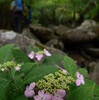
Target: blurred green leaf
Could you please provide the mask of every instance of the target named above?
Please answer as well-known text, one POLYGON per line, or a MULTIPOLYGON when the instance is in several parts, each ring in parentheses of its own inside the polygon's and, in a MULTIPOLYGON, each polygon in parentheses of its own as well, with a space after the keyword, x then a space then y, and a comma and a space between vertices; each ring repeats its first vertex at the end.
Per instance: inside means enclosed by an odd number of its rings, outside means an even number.
POLYGON ((54 72, 58 71, 58 68, 54 67, 56 66, 45 64, 47 65, 45 65, 41 64, 43 65, 38 66, 40 65, 37 66, 37 65, 32 69, 33 70, 29 72, 31 73, 27 73, 29 74, 24 78, 24 83, 28 84, 32 82, 36 82, 41 79, 46 75, 50 73, 54 73, 54 72))
POLYGON ((74 77, 76 73, 77 69, 77 67, 74 60, 71 58, 67 56, 64 58, 64 66, 67 71, 70 75, 74 77))
POLYGON ((0 62, 1 64, 7 61, 11 61, 13 58, 12 49, 13 51, 14 45, 15 44, 7 44, 9 45, 2 46, 0 49, 0 62))

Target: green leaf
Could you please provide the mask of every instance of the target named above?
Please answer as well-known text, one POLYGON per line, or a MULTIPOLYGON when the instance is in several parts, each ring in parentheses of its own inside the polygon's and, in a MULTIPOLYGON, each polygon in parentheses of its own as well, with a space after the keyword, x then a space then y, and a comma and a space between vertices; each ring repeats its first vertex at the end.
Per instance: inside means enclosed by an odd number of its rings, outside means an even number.
POLYGON ((12 49, 14 48, 14 44, 7 44, 9 45, 2 46, 0 49, 0 62, 1 64, 7 61, 11 61, 13 58, 12 49))
POLYGON ((85 77, 88 75, 88 72, 86 68, 81 68, 77 71, 85 77))
POLYGON ((54 73, 54 72, 58 71, 58 67, 57 69, 56 67, 52 65, 49 65, 45 64, 47 65, 34 66, 31 72, 25 77, 24 82, 24 83, 28 84, 32 82, 36 82, 41 79, 46 75, 50 73, 54 73))
POLYGON ((64 58, 64 66, 67 71, 70 75, 74 77, 75 73, 76 75, 77 67, 74 60, 71 58, 67 56, 64 58))
POLYGON ((22 51, 19 49, 13 49, 13 54, 17 62, 17 63, 28 62, 30 61, 27 54, 26 54, 22 51))
POLYGON ((99 99, 99 85, 95 85, 95 88, 94 93, 96 97, 97 95, 99 99))
POLYGON ((52 54, 52 56, 48 57, 45 58, 43 62, 44 63, 59 64, 60 64, 60 63, 64 58, 64 56, 59 54, 52 54))
POLYGON ((21 70, 20 71, 21 73, 25 73, 26 74, 32 70, 32 68, 37 64, 35 63, 25 63, 25 64, 21 66, 21 70))
POLYGON ((81 86, 71 92, 68 98, 68 100, 93 100, 94 92, 94 90, 95 84, 94 84, 90 86, 81 86))
POLYGON ((10 84, 11 80, 7 80, 0 77, 0 100, 4 100, 4 99, 6 96, 7 90, 10 84))
POLYGON ((20 96, 16 99, 14 100, 27 100, 23 94, 22 96, 20 96))
POLYGON ((94 97, 94 99, 92 100, 99 100, 99 97, 94 97))
POLYGON ((33 52, 38 52, 40 49, 36 46, 32 47, 30 46, 27 48, 28 52, 35 51, 33 52))

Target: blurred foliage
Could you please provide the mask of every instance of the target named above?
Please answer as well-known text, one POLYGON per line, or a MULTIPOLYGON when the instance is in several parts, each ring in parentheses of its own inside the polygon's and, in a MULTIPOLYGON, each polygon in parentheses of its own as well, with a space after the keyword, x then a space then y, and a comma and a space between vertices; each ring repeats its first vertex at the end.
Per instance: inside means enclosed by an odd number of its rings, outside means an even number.
MULTIPOLYGON (((37 24, 39 23, 45 25, 54 24, 58 25, 56 24, 65 24, 75 22, 81 22, 85 19, 93 19, 98 20, 99 10, 99 0, 29 0, 31 1, 27 0, 24 0, 24 1, 27 7, 29 5, 29 1, 30 2, 32 10, 33 22, 33 23, 37 24)), ((8 12, 10 12, 10 8, 11 2, 13 0, 0 0, 0 14, 4 17, 1 17, 0 15, 0 22, 6 23, 4 22, 7 21, 7 23, 10 23, 12 14, 8 12), (9 16, 11 17, 6 17, 9 16), (7 13, 4 13, 5 12, 7 13), (2 19, 3 18, 3 21, 2 19)), ((0 23, 1 25, 3 24, 1 23, 0 23)), ((7 26, 8 28, 8 25, 7 26)))

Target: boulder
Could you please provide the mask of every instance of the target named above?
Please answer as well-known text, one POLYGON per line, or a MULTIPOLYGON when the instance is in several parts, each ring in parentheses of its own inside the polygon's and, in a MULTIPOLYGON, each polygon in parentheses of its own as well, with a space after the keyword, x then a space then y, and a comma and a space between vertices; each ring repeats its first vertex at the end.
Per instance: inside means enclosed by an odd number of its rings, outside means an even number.
POLYGON ((71 29, 65 26, 61 25, 59 25, 59 27, 58 25, 56 29, 56 33, 59 37, 60 35, 61 40, 66 41, 64 42, 69 42, 74 43, 74 42, 76 43, 79 42, 77 43, 82 42, 83 43, 92 41, 92 40, 96 39, 97 35, 95 32, 91 31, 84 30, 82 27, 82 29, 78 28, 71 29))
POLYGON ((58 48, 56 49, 64 50, 64 45, 62 41, 58 39, 52 39, 45 44, 45 45, 49 47, 58 48))
POLYGON ((46 42, 54 38, 55 38, 54 32, 49 28, 48 28, 41 26, 36 26, 32 24, 31 24, 29 28, 30 28, 30 31, 42 41, 46 41, 46 42))
POLYGON ((99 58, 99 48, 88 48, 87 51, 92 57, 94 57, 99 58))
POLYGON ((27 28, 26 28, 24 29, 23 30, 22 35, 29 37, 30 39, 34 39, 38 41, 40 40, 27 28))
POLYGON ((36 46, 43 50, 44 48, 48 49, 51 53, 61 54, 65 55, 65 53, 58 49, 48 47, 44 45, 38 41, 34 39, 30 39, 29 37, 19 34, 16 33, 12 31, 5 31, 7 32, 0 33, 0 46, 7 44, 14 44, 20 48, 21 49, 25 51, 26 53, 27 51, 27 49, 30 45, 32 47, 36 46))
POLYGON ((81 25, 77 27, 77 29, 85 31, 93 31, 93 30, 97 25, 97 23, 93 20, 85 20, 84 23, 83 21, 81 25))
POLYGON ((91 62, 89 66, 90 66, 90 71, 89 75, 90 79, 91 79, 97 83, 99 86, 99 60, 96 62, 91 62))

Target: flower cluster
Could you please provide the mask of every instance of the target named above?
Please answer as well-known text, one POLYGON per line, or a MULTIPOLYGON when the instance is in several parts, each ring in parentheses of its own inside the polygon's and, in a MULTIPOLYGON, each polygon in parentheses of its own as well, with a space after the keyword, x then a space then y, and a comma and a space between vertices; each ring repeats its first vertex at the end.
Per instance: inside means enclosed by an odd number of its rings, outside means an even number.
POLYGON ((38 95, 35 95, 35 90, 34 92, 35 84, 34 82, 32 83, 28 86, 27 86, 25 91, 24 94, 27 98, 31 97, 32 98, 33 96, 34 100, 63 100, 63 98, 66 94, 66 91, 62 89, 58 90, 53 94, 48 93, 47 91, 45 94, 43 90, 39 90, 38 93, 38 95))
POLYGON ((1 66, 0 68, 2 72, 3 71, 8 70, 15 67, 17 65, 12 61, 8 61, 6 62, 2 65, 1 66))
POLYGON ((69 85, 73 83, 74 82, 75 82, 74 78, 72 78, 72 77, 65 74, 64 73, 64 72, 60 70, 57 72, 54 73, 56 74, 49 74, 45 76, 44 75, 44 79, 39 80, 36 85, 38 89, 42 90, 43 88, 44 92, 48 92, 52 94, 55 93, 56 90, 58 89, 69 90, 69 85))
POLYGON ((0 65, 0 70, 2 71, 9 70, 13 68, 15 68, 16 71, 19 71, 21 69, 21 65, 19 64, 15 65, 17 64, 12 61, 8 61, 4 63, 5 64, 0 65))
POLYGON ((85 83, 83 75, 78 72, 76 74, 77 79, 76 82, 77 87, 78 86, 82 85, 80 84, 84 85, 85 83))
POLYGON ((63 98, 66 94, 66 91, 61 89, 59 90, 58 90, 53 94, 55 95, 53 95, 49 93, 44 93, 44 91, 43 90, 39 91, 38 90, 38 95, 36 96, 34 96, 34 100, 63 100, 63 98))
POLYGON ((28 56, 31 60, 35 58, 38 60, 36 61, 41 61, 44 55, 42 54, 45 54, 47 56, 51 56, 51 52, 50 54, 45 48, 43 51, 37 52, 35 55, 34 51, 31 51, 30 55, 29 53, 28 56))

